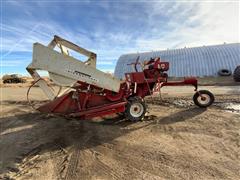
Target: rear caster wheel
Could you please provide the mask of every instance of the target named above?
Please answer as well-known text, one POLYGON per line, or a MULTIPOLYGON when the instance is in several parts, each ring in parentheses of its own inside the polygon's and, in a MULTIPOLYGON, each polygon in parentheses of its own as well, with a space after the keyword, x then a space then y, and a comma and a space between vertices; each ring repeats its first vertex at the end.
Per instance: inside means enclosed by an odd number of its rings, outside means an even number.
POLYGON ((125 115, 126 118, 134 122, 138 121, 142 119, 146 113, 146 107, 145 103, 142 98, 136 97, 132 97, 128 99, 128 102, 126 106, 125 115))
POLYGON ((193 100, 195 104, 196 105, 202 108, 205 108, 211 105, 212 105, 212 102, 213 104, 215 97, 214 99, 214 95, 209 91, 205 90, 202 90, 198 91, 194 94, 193 99, 193 100))

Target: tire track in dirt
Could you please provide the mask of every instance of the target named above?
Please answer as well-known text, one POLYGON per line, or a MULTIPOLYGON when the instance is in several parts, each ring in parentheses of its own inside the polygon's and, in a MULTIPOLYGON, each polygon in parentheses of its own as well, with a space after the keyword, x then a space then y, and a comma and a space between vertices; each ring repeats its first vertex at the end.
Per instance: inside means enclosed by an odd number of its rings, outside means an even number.
MULTIPOLYGON (((101 154, 101 151, 110 153, 114 158, 114 161, 120 163, 120 167, 124 169, 124 172, 127 172, 131 168, 131 172, 137 174, 139 179, 140 178, 149 177, 153 178, 160 177, 160 174, 155 171, 156 168, 167 170, 170 166, 173 161, 170 156, 164 153, 158 154, 158 156, 155 156, 150 159, 148 153, 146 156, 142 156, 141 152, 138 149, 138 147, 133 148, 131 151, 122 149, 120 150, 116 148, 111 148, 107 147, 111 144, 107 144, 107 146, 101 146, 98 150, 100 151, 96 151, 101 154), (158 160, 157 162, 153 161, 157 159, 158 160)), ((124 178, 120 178, 118 179, 122 179, 124 178)))
POLYGON ((55 174, 56 179, 62 179, 62 174, 66 168, 65 163, 68 159, 69 156, 67 152, 61 149, 60 150, 60 151, 55 153, 49 152, 50 153, 50 157, 51 159, 55 159, 58 158, 58 157, 63 155, 64 156, 60 158, 62 159, 58 161, 56 159, 56 162, 53 162, 53 166, 54 170, 53 170, 55 174))
POLYGON ((105 178, 106 177, 113 179, 123 179, 123 177, 118 173, 117 172, 116 167, 115 169, 111 167, 111 164, 107 164, 100 159, 98 157, 99 153, 93 149, 95 149, 95 145, 94 147, 95 141, 100 137, 96 136, 97 133, 92 131, 92 127, 94 131, 95 130, 92 126, 88 127, 86 126, 87 129, 79 139, 75 140, 73 148, 73 151, 71 155, 69 155, 69 159, 64 161, 59 169, 64 168, 67 170, 65 172, 61 171, 61 179, 68 180, 73 179, 77 179, 78 177, 76 176, 81 175, 82 180, 83 179, 87 179, 91 177, 90 171, 95 171, 96 173, 100 172, 102 177, 102 174, 105 178), (89 145, 93 145, 93 147, 88 147, 89 145))
POLYGON ((88 149, 89 154, 94 158, 94 164, 96 167, 94 168, 101 170, 101 172, 107 176, 111 175, 111 178, 116 179, 123 179, 123 177, 116 171, 115 171, 113 167, 112 168, 110 163, 109 165, 104 162, 99 158, 95 155, 98 154, 104 157, 105 156, 98 151, 90 149, 89 151, 88 149))
MULTIPOLYGON (((64 180, 69 180, 73 178, 76 174, 76 170, 78 165, 80 155, 82 150, 85 145, 91 138, 91 137, 90 133, 86 133, 82 138, 81 136, 82 141, 79 143, 78 143, 74 146, 74 150, 70 157, 69 161, 67 162, 66 160, 67 164, 67 170, 65 176, 64 175, 62 176, 64 180)), ((66 166, 66 164, 63 165, 66 166)))

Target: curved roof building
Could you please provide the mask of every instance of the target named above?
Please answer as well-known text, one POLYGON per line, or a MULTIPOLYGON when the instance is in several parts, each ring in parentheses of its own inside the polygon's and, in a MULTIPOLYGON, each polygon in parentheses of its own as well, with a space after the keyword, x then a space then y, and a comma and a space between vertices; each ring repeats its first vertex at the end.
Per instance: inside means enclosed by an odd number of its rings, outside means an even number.
POLYGON ((126 54, 120 56, 117 62, 115 70, 114 75, 119 78, 124 78, 124 73, 128 72, 132 72, 133 70, 132 66, 126 65, 136 61, 137 57, 140 56, 140 61, 142 62, 151 58, 160 57, 162 61, 167 61, 171 64, 168 72, 169 76, 174 77, 195 76, 199 77, 206 76, 217 76, 219 69, 228 69, 233 72, 236 66, 240 64, 240 43, 233 43, 231 44, 227 44, 208 46, 197 47, 189 48, 185 48, 169 50, 157 51, 140 53, 126 54))

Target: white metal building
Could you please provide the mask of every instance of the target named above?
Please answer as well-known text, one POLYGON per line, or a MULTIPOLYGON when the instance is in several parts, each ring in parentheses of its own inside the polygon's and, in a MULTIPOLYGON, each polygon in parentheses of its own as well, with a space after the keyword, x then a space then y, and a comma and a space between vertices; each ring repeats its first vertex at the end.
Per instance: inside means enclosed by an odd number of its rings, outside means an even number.
POLYGON ((162 61, 168 61, 170 64, 170 68, 168 72, 169 76, 174 77, 195 76, 199 77, 208 76, 217 76, 220 69, 228 69, 233 72, 236 66, 240 64, 240 43, 233 43, 231 44, 227 44, 208 46, 197 47, 158 51, 140 53, 126 54, 120 56, 117 62, 115 70, 114 75, 119 78, 124 78, 124 73, 133 71, 132 66, 126 65, 136 61, 137 57, 140 56, 140 61, 147 60, 151 58, 160 57, 162 61))

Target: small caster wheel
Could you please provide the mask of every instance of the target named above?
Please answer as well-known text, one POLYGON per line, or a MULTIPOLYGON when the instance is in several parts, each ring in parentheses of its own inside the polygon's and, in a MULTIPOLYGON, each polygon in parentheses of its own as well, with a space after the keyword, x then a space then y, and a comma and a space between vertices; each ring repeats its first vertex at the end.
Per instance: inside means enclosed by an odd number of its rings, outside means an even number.
POLYGON ((206 90, 200 90, 196 92, 193 97, 193 100, 195 104, 196 105, 202 108, 205 108, 211 105, 213 104, 211 103, 213 103, 215 99, 213 94, 210 91, 206 90))
POLYGON ((141 120, 145 116, 146 112, 146 107, 145 103, 143 99, 138 97, 132 97, 128 99, 128 102, 126 106, 125 115, 126 118, 134 122, 141 120))

